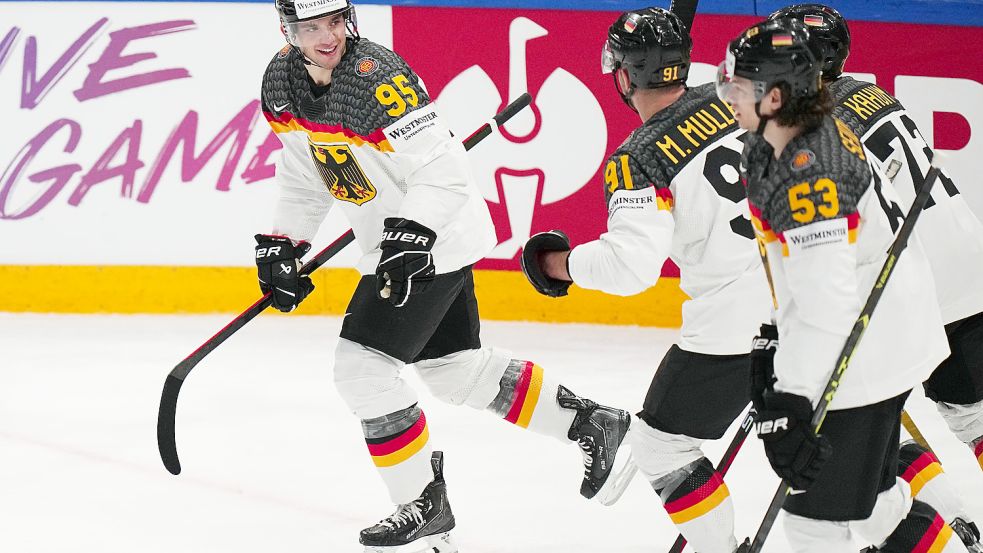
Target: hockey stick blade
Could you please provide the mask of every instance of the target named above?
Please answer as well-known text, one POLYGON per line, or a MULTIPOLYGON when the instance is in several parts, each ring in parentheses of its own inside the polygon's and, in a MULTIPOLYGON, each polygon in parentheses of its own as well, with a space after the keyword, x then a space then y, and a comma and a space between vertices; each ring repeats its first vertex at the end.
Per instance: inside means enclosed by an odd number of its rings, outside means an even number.
MULTIPOLYGON (((818 434, 843 376, 849 365, 850 360, 858 348, 861 339, 870 322, 871 317, 896 266, 900 256, 906 248, 916 222, 928 201, 932 188, 940 173, 939 167, 933 164, 926 175, 925 180, 918 192, 898 233, 887 252, 887 258, 859 316, 846 340, 835 367, 811 419, 811 425, 815 433, 818 434)), ((748 553, 760 553, 790 490, 786 482, 782 481, 768 508, 751 545, 748 553)))
MULTIPOLYGON (((178 398, 183 382, 196 365, 206 356, 251 320, 267 308, 272 302, 271 294, 267 293, 173 368, 166 378, 162 392, 157 421, 157 439, 159 452, 165 468, 173 475, 181 474, 181 466, 176 447, 176 411, 178 398)), ((353 230, 348 231, 316 255, 301 268, 300 273, 307 276, 320 267, 354 240, 353 230)), ((523 93, 492 118, 498 127, 531 103, 531 96, 527 93, 523 93)), ((470 150, 493 132, 491 126, 487 123, 462 142, 465 149, 470 150)))

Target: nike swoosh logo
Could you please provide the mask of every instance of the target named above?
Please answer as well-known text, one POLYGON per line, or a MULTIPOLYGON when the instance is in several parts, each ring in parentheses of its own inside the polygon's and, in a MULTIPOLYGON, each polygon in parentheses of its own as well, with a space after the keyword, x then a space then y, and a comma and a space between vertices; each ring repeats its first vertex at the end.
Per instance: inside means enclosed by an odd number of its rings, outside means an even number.
POLYGON ((284 104, 279 106, 275 105, 273 106, 274 110, 275 111, 279 112, 284 110, 291 105, 289 104, 291 103, 286 103, 284 104))

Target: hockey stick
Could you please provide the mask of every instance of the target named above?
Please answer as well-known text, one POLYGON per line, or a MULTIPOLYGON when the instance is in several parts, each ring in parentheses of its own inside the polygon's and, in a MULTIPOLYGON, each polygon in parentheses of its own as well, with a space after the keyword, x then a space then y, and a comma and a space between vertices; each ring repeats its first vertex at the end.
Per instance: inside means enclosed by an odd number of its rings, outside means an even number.
POLYGON ((693 23, 696 15, 698 0, 672 0, 669 10, 680 18, 688 31, 692 32, 693 23))
MULTIPOLYGON (((716 470, 721 477, 725 476, 749 434, 753 426, 754 419, 756 412, 752 405, 746 414, 741 424, 729 445, 725 451, 716 470)), ((668 553, 681 553, 687 544, 687 539, 680 533, 668 553)))
MULTIPOLYGON (((206 356, 269 306, 272 302, 272 293, 267 293, 173 368, 166 378, 162 392, 157 425, 157 439, 160 456, 166 469, 175 476, 181 473, 181 467, 176 448, 175 428, 177 403, 182 384, 194 367, 206 356)), ((316 270, 354 240, 353 231, 349 230, 303 265, 300 271, 301 275, 307 275, 316 270)), ((531 96, 525 92, 493 117, 494 125, 500 126, 531 103, 531 96)), ((463 141, 464 148, 468 151, 493 132, 492 123, 486 123, 463 141)))
MULTIPOLYGON (((855 352, 901 254, 907 246, 915 224, 930 196, 931 190, 940 173, 940 169, 933 165, 915 199, 898 234, 887 253, 887 258, 860 314, 845 342, 837 363, 817 406, 812 415, 811 423, 814 433, 818 434, 844 374, 855 352)), ((749 553, 759 553, 773 525, 790 490, 790 486, 783 480, 776 492, 750 547, 749 553)))

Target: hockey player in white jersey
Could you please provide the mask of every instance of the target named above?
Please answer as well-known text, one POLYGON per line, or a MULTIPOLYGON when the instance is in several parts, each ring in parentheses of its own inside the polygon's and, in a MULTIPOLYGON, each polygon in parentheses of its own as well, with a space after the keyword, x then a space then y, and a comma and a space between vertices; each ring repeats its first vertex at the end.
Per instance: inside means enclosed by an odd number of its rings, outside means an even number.
POLYGON ((907 395, 948 353, 929 265, 917 240, 912 240, 891 275, 867 329, 836 391, 819 436, 813 433, 811 419, 844 344, 882 266, 894 237, 891 214, 883 209, 880 199, 896 197, 890 184, 868 162, 860 141, 844 122, 831 118, 832 102, 820 79, 822 52, 810 39, 804 23, 794 19, 777 19, 752 26, 729 44, 725 59, 718 71, 718 95, 733 105, 740 126, 751 131, 746 141, 745 159, 748 199, 756 231, 764 244, 777 302, 776 317, 781 343, 771 363, 752 367, 758 432, 772 467, 794 490, 784 503, 786 532, 793 552, 856 552, 854 537, 877 545, 879 550, 895 552, 935 551, 962 552, 967 549, 931 505, 911 498, 909 486, 897 477, 899 418, 907 395))
POLYGON ((686 87, 692 43, 687 29, 676 15, 658 7, 623 13, 610 27, 604 47, 604 71, 612 74, 618 93, 643 122, 607 160, 603 185, 608 207, 607 230, 599 239, 572 248, 563 232, 553 231, 532 236, 523 250, 523 268, 532 285, 544 295, 564 296, 572 281, 581 287, 621 295, 636 294, 656 284, 667 256, 680 267, 682 289, 692 298, 684 303, 680 342, 669 350, 654 376, 631 435, 633 458, 660 498, 672 520, 695 550, 704 553, 732 553, 739 547, 734 534, 734 506, 725 482, 700 448, 704 440, 720 438, 748 403, 749 351, 760 321, 769 317, 769 297, 738 172, 742 134, 729 107, 716 96, 712 85, 686 87))
MULTIPOLYGON (((973 213, 950 177, 943 170, 915 229, 923 244, 935 278, 937 294, 952 354, 942 362, 923 385, 926 396, 935 402, 939 411, 953 433, 971 449, 983 469, 983 286, 983 224, 973 213)), ((769 18, 792 17, 804 22, 810 31, 810 37, 823 48, 823 79, 834 101, 834 116, 848 124, 864 144, 869 160, 882 169, 892 181, 901 200, 900 205, 881 200, 892 216, 892 228, 899 228, 904 215, 924 181, 934 153, 901 103, 875 84, 857 80, 842 74, 851 46, 850 32, 846 21, 838 11, 825 5, 812 3, 789 6, 773 13, 769 18)), ((970 519, 955 487, 949 482, 934 454, 907 438, 901 448, 899 474, 911 484, 914 496, 923 497, 939 510, 964 541, 980 550, 978 529, 970 519)))
POLYGON ((361 532, 359 540, 371 552, 456 551, 449 534, 455 523, 446 492, 441 452, 432 452, 428 423, 415 392, 399 375, 404 365, 412 362, 433 395, 447 402, 489 411, 515 425, 579 445, 586 459, 581 495, 606 499, 621 470, 630 470, 626 448, 620 447, 630 427, 630 414, 574 395, 531 362, 514 358, 509 352, 480 345, 478 315, 471 266, 495 246, 495 234, 487 207, 474 183, 463 146, 450 134, 414 71, 397 54, 358 35, 354 8, 349 0, 274 0, 288 43, 270 62, 262 81, 262 111, 284 146, 275 174, 280 190, 272 234, 257 235, 256 259, 261 289, 272 292, 274 307, 291 312, 314 289, 311 280, 296 273, 308 245, 333 204, 341 204, 363 254, 357 264, 362 276, 348 306, 335 353, 334 378, 338 392, 361 423, 369 454, 397 507, 393 514, 361 532))

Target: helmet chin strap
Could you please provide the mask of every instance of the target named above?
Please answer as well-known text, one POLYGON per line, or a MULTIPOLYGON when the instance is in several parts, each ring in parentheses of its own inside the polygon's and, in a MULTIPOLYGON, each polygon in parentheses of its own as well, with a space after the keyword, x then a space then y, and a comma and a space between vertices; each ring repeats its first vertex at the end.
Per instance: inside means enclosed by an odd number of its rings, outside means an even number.
POLYGON ((754 134, 762 135, 765 129, 767 123, 772 117, 761 114, 760 109, 761 101, 755 103, 755 112, 759 119, 759 123, 757 127, 754 132, 754 134))
POLYGON ((635 85, 629 81, 629 85, 626 91, 623 92, 618 79, 618 73, 621 69, 619 68, 612 72, 614 83, 619 94, 626 105, 637 114, 638 111, 631 101, 631 97, 636 89, 635 85))

